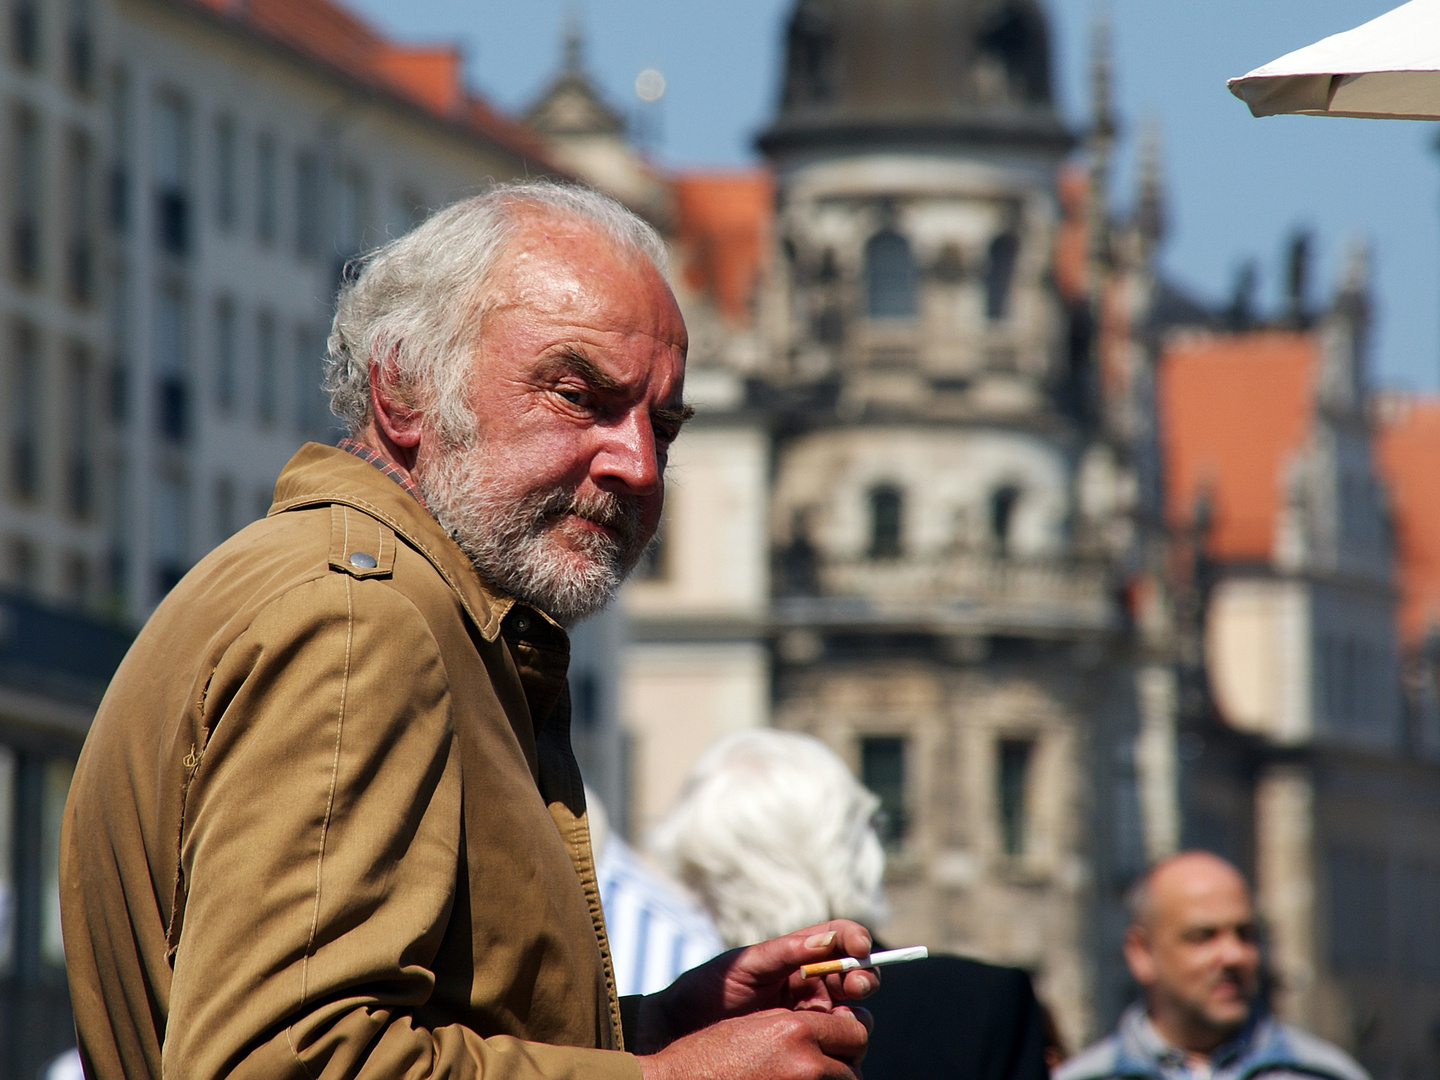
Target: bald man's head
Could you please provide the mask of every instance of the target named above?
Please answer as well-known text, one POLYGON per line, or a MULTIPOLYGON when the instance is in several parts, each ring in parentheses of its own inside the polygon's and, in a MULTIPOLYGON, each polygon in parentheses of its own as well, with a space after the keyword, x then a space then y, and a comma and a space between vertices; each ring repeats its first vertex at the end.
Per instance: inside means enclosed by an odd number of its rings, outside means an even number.
POLYGON ((1125 955, 1131 971, 1145 992, 1150 1017, 1165 1038, 1181 1048, 1197 1053, 1208 1053, 1238 1031, 1247 1018, 1258 989, 1260 960, 1250 893, 1244 878, 1232 864, 1208 852, 1192 851, 1170 857, 1153 866, 1130 893, 1131 924, 1125 940, 1125 955))

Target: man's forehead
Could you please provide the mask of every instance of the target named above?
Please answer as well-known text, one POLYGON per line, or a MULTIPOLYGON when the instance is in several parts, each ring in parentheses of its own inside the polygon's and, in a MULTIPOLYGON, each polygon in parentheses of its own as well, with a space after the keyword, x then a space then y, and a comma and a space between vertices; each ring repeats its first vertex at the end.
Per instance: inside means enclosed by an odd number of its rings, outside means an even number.
POLYGON ((1173 919, 1186 923, 1243 920, 1250 919, 1251 903, 1248 888, 1242 878, 1232 871, 1227 873, 1220 868, 1173 868, 1171 873, 1159 875, 1152 883, 1154 910, 1159 917, 1173 919))
POLYGON ((483 315, 487 319, 506 312, 525 311, 554 321, 556 330, 628 332, 651 336, 668 346, 678 346, 683 354, 689 345, 685 323, 666 280, 644 253, 627 247, 596 224, 567 215, 543 213, 519 223, 491 269, 483 315))

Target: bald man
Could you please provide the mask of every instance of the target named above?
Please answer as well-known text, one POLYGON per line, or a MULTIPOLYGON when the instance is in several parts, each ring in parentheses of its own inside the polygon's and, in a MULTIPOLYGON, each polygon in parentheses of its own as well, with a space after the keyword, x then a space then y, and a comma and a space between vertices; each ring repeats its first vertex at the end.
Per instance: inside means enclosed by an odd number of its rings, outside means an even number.
POLYGON ((1144 997, 1126 1011, 1114 1034, 1080 1053, 1056 1071, 1054 1080, 1113 1080, 1120 1077, 1153 1080, 1236 1080, 1300 1078, 1327 1080, 1370 1080, 1364 1069, 1337 1047, 1269 1017, 1259 993, 1261 958, 1250 891, 1242 875, 1230 863, 1208 852, 1190 851, 1158 862, 1133 888, 1129 899, 1131 920, 1123 945, 1126 962, 1144 997))

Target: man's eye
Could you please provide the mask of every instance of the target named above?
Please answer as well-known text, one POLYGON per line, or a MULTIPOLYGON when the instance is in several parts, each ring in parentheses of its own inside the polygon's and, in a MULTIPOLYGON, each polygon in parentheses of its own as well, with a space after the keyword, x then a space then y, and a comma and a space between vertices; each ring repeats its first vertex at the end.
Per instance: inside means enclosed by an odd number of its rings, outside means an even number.
POLYGON ((653 426, 652 428, 655 440, 659 443, 667 445, 674 442, 677 437, 678 433, 671 429, 658 426, 653 426))
POLYGON ((584 390, 562 389, 557 389, 556 393, 566 401, 574 405, 581 406, 588 404, 589 396, 584 390))

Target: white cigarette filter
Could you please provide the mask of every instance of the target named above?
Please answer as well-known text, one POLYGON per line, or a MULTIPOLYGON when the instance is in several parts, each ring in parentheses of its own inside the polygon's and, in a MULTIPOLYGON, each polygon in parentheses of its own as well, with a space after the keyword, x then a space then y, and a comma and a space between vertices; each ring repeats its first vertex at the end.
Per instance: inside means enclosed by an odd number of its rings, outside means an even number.
POLYGON ((928 958, 928 947, 918 946, 872 953, 867 960, 849 957, 801 966, 800 971, 801 977, 810 978, 835 973, 841 973, 928 958))

